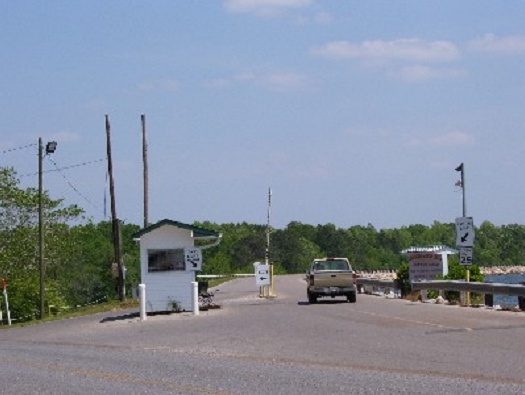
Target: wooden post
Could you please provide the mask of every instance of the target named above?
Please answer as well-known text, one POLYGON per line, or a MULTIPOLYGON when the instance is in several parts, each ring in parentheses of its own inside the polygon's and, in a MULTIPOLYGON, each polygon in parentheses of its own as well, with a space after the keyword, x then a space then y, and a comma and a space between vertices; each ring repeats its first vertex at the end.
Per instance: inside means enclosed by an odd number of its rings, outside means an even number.
POLYGON ((148 211, 149 204, 149 196, 148 191, 149 187, 148 174, 148 168, 147 147, 146 128, 146 124, 145 115, 143 114, 141 115, 142 131, 142 137, 143 159, 143 172, 144 194, 144 217, 143 219, 144 221, 143 225, 145 229, 149 223, 148 215, 149 217, 149 209, 148 211))
POLYGON ((109 116, 105 115, 106 132, 107 140, 107 153, 108 167, 110 190, 112 221, 112 232, 114 251, 114 262, 117 262, 119 272, 117 280, 117 292, 120 300, 123 301, 125 297, 123 283, 123 272, 121 254, 119 221, 117 217, 116 209, 114 185, 111 149, 110 129, 109 116))
POLYGON ((40 319, 45 318, 45 272, 44 249, 44 235, 43 212, 43 149, 42 140, 40 137, 38 140, 38 195, 39 199, 38 208, 39 237, 39 258, 40 280, 40 319))

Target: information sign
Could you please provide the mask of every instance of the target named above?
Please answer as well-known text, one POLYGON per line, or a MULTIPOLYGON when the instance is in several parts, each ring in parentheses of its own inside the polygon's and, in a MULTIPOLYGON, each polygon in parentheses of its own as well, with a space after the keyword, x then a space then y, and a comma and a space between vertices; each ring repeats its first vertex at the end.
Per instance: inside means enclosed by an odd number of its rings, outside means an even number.
POLYGON ((461 217, 456 219, 456 246, 461 247, 472 247, 474 243, 474 234, 473 217, 461 217))
POLYGON ((460 265, 465 266, 471 266, 473 263, 473 248, 471 247, 462 247, 459 249, 459 253, 460 265))
POLYGON ((184 253, 186 268, 188 270, 198 271, 202 270, 202 253, 199 247, 186 247, 184 249, 184 253))
POLYGON ((270 285, 270 270, 269 265, 264 264, 260 264, 255 266, 255 272, 256 284, 259 286, 266 286, 270 285))

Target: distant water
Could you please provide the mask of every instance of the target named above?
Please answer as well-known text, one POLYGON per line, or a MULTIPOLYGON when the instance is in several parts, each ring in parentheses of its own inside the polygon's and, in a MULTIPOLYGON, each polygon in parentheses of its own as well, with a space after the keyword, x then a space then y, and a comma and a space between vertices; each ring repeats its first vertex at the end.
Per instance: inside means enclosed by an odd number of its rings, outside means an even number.
MULTIPOLYGON (((502 275, 485 275, 484 282, 495 283, 516 284, 525 283, 525 274, 504 274, 502 275)), ((494 299, 493 301, 494 305, 499 305, 503 307, 513 307, 518 305, 518 296, 494 295, 494 299)))

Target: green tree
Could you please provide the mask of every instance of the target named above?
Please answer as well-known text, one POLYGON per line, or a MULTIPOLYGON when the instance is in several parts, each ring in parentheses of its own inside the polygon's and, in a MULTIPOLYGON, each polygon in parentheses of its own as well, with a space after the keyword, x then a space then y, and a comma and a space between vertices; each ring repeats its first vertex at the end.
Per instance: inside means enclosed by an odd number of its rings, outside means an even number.
MULTIPOLYGON (((39 302, 39 280, 40 276, 39 251, 39 192, 34 188, 23 189, 19 187, 19 181, 14 170, 10 168, 0 168, 0 276, 5 277, 10 285, 10 304, 12 313, 14 317, 32 316, 38 314, 39 302)), ((45 232, 44 238, 45 264, 46 272, 49 276, 46 286, 47 304, 64 303, 63 288, 61 284, 57 279, 58 268, 65 259, 63 248, 64 236, 67 231, 67 226, 62 225, 70 221, 76 220, 82 215, 82 209, 75 205, 63 206, 63 200, 54 200, 50 198, 46 191, 42 193, 43 214, 43 220, 45 232)))
POLYGON ((478 266, 487 266, 498 265, 502 260, 500 256, 501 249, 499 244, 502 237, 501 229, 497 227, 488 221, 484 221, 479 228, 476 229, 476 234, 474 250, 474 258, 478 266))
POLYGON ((276 230, 272 235, 271 252, 272 250, 273 263, 277 263, 283 268, 286 273, 295 273, 304 272, 310 265, 313 259, 322 255, 319 246, 309 239, 308 236, 313 237, 315 234, 315 228, 303 225, 296 222, 292 222, 283 230, 276 230))

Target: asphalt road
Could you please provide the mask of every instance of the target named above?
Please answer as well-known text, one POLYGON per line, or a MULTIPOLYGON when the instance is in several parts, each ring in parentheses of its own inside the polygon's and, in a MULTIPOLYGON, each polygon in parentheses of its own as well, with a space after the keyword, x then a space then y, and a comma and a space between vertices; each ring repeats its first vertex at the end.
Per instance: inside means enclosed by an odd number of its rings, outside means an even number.
POLYGON ((405 300, 391 300, 369 295, 358 295, 357 304, 350 304, 341 299, 320 299, 320 303, 310 306, 306 300, 305 283, 301 276, 281 276, 276 278, 276 299, 260 299, 254 278, 235 280, 220 287, 214 298, 222 308, 203 312, 198 317, 188 313, 148 316, 147 321, 139 322, 137 311, 107 313, 74 319, 0 331, 0 394, 325 394, 525 394, 525 313, 501 312, 481 309, 413 303, 405 300))

